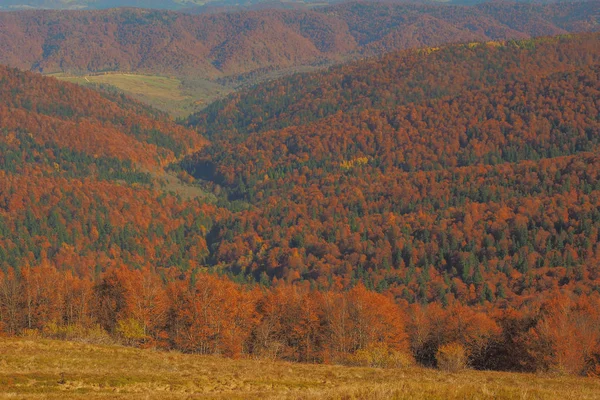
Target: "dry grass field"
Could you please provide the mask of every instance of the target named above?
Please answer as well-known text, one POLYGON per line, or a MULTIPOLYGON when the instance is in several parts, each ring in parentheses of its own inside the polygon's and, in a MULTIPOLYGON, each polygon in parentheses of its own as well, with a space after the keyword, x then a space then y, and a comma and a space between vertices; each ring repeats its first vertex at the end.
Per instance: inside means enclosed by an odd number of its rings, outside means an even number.
POLYGON ((232 90, 208 80, 190 78, 183 80, 173 77, 151 75, 120 73, 111 73, 81 76, 69 75, 60 73, 50 75, 62 80, 82 85, 110 85, 140 101, 167 112, 176 117, 184 117, 204 107, 211 102, 227 94, 232 90))
POLYGON ((512 399, 600 399, 600 383, 599 379, 490 372, 466 371, 454 374, 419 368, 400 370, 300 364, 254 360, 237 360, 131 348, 112 345, 98 345, 37 339, 0 339, 0 398, 55 399, 187 399, 200 398, 223 399, 512 399))

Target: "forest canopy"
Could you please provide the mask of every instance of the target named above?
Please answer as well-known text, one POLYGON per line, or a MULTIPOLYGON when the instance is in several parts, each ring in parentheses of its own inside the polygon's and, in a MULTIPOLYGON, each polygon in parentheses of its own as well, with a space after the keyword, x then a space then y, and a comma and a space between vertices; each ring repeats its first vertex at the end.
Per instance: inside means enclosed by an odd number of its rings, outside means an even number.
POLYGON ((478 42, 401 51, 308 74, 301 74, 260 84, 216 103, 179 126, 165 115, 115 93, 97 92, 36 74, 0 66, 0 329, 7 334, 39 333, 50 337, 67 338, 110 335, 128 344, 236 357, 249 355, 295 361, 361 363, 372 354, 384 354, 392 367, 415 361, 433 367, 453 348, 474 368, 531 371, 559 370, 589 376, 600 373, 600 191, 598 146, 600 138, 600 34, 581 34, 518 40, 478 42), (180 196, 160 184, 166 169, 192 188, 211 192, 210 196, 180 196))

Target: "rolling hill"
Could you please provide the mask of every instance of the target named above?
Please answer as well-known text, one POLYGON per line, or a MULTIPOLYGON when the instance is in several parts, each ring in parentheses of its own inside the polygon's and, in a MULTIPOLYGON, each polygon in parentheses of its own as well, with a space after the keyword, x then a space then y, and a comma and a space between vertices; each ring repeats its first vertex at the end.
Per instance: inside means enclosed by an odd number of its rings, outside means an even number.
POLYGON ((405 48, 440 45, 444 43, 526 38, 535 36, 598 30, 598 1, 578 3, 564 3, 548 5, 525 5, 506 3, 491 3, 471 7, 457 6, 374 3, 348 3, 312 10, 268 10, 200 15, 190 15, 158 10, 122 9, 95 11, 25 11, 0 14, 0 63, 24 69, 47 73, 62 72, 79 74, 106 71, 137 72, 215 78, 245 74, 253 72, 263 75, 275 69, 336 62, 352 57, 362 57, 405 48))
POLYGON ((236 235, 219 234, 214 240, 213 263, 229 265, 233 271, 264 273, 283 279, 310 279, 324 286, 332 285, 331 276, 339 276, 345 286, 365 278, 373 289, 388 290, 409 301, 443 301, 449 295, 474 303, 488 299, 522 301, 548 285, 560 288, 579 286, 587 292, 598 290, 598 265, 594 254, 596 210, 584 205, 596 199, 597 181, 592 166, 598 161, 598 34, 444 47, 395 53, 313 74, 295 76, 242 91, 214 104, 189 120, 213 142, 183 164, 193 175, 226 187, 231 199, 244 199, 256 207, 237 215, 218 229, 228 232, 235 228, 236 235))
MULTIPOLYGON (((207 141, 195 133, 175 124, 167 116, 118 94, 100 93, 52 78, 0 66, 0 179, 2 183, 0 193, 0 264, 5 272, 8 265, 19 268, 42 262, 62 270, 70 269, 86 276, 103 270, 115 261, 131 257, 143 260, 142 236, 130 230, 147 227, 153 216, 177 220, 171 213, 180 213, 181 209, 175 196, 168 195, 166 200, 158 197, 163 194, 160 181, 164 175, 163 167, 192 151, 206 145, 207 141), (116 239, 128 243, 129 256, 120 250, 109 257, 116 239), (65 262, 64 256, 75 257, 65 262)), ((165 244, 163 235, 173 229, 161 227, 161 243, 165 244)), ((158 254, 168 257, 171 252, 165 249, 158 254)), ((187 206, 199 206, 198 202, 190 201, 187 206)), ((147 244, 155 253, 154 245, 147 244)))
MULTIPOLYGON (((403 368, 413 364, 458 370, 464 368, 563 373, 594 376, 600 375, 600 252, 599 120, 600 34, 586 33, 517 40, 473 42, 406 50, 263 83, 227 97, 191 117, 184 128, 157 111, 112 91, 95 91, 10 67, 0 67, 0 331, 4 334, 86 341, 115 341, 134 346, 232 357, 403 368), (172 193, 162 176, 168 172, 188 194, 172 193)), ((319 22, 336 16, 316 13, 296 27, 316 33, 319 22)), ((342 46, 326 28, 318 51, 342 46)), ((173 13, 156 13, 147 29, 157 29, 173 13)), ((375 27, 369 27, 353 40, 367 42, 375 27)), ((234 58, 224 58, 221 69, 234 68, 234 58)), ((160 35, 139 43, 153 47, 160 35)), ((241 14, 213 16, 236 21, 241 14)), ((146 11, 128 11, 130 15, 151 15, 146 11)), ((281 21, 293 14, 274 13, 281 21)), ((110 11, 125 19, 128 12, 110 11)), ((235 40, 246 49, 242 35, 235 40)))
POLYGON ((66 84, 52 78, 45 78, 35 74, 22 72, 2 66, 0 70, 0 79, 4 85, 0 88, 2 127, 9 134, 13 135, 25 132, 41 145, 45 143, 55 143, 58 147, 88 154, 93 157, 108 157, 126 160, 147 168, 167 164, 186 152, 202 146, 205 142, 202 138, 172 123, 167 116, 138 103, 131 102, 122 96, 102 94, 70 84, 66 84))
POLYGON ((393 53, 311 74, 300 74, 247 89, 215 103, 189 119, 189 124, 211 139, 211 144, 181 164, 190 174, 209 183, 235 203, 248 204, 245 209, 219 220, 207 241, 211 262, 235 276, 247 276, 259 281, 307 284, 325 291, 359 286, 392 296, 399 304, 406 302, 425 312, 412 314, 408 328, 412 353, 421 364, 436 365, 439 334, 451 342, 453 323, 441 315, 465 321, 454 305, 465 304, 472 310, 485 310, 494 322, 474 319, 458 326, 477 326, 483 330, 459 341, 469 347, 484 336, 485 348, 471 348, 470 365, 486 369, 544 370, 538 357, 549 349, 530 344, 553 343, 554 357, 569 359, 567 352, 574 351, 580 361, 563 365, 572 371, 586 359, 594 365, 599 357, 577 347, 593 348, 600 341, 600 330, 589 325, 598 318, 584 303, 600 299, 598 166, 600 100, 600 35, 587 34, 435 47, 393 53), (502 340, 494 341, 494 323, 500 328, 502 340), (578 317, 571 301, 582 301, 578 317))

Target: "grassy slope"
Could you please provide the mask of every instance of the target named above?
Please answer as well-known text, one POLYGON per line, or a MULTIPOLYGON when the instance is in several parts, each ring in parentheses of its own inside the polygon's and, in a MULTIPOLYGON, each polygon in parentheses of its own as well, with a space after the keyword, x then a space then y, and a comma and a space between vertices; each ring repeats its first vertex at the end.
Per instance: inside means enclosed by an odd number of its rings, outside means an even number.
POLYGON ((165 398, 278 398, 301 399, 325 398, 414 399, 546 399, 589 399, 600 398, 600 380, 588 378, 556 377, 506 373, 469 371, 453 374, 424 369, 391 370, 247 360, 235 360, 103 345, 94 345, 46 340, 0 339, 0 398, 126 398, 130 399, 165 398))
POLYGON ((59 79, 82 85, 110 85, 140 101, 166 112, 176 117, 183 117, 201 109, 209 103, 230 93, 231 89, 213 82, 201 79, 187 79, 183 81, 174 77, 122 73, 77 76, 62 74, 50 74, 59 79))

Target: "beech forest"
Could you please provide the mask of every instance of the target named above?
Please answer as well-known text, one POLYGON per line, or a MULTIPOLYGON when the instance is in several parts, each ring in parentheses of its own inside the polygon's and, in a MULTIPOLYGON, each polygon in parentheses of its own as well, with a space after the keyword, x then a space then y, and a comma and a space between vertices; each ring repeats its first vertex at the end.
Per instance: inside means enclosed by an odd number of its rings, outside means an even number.
POLYGON ((600 34, 585 33, 510 40, 478 41, 399 51, 315 71, 267 81, 232 94, 177 124, 169 116, 112 91, 97 91, 8 67, 0 67, 0 330, 3 335, 40 335, 57 339, 114 338, 128 345, 195 353, 319 363, 438 366, 446 353, 460 352, 474 369, 533 372, 559 371, 576 375, 600 376, 600 59, 600 34), (169 189, 164 176, 177 177, 178 184, 206 194, 191 197, 169 189))

